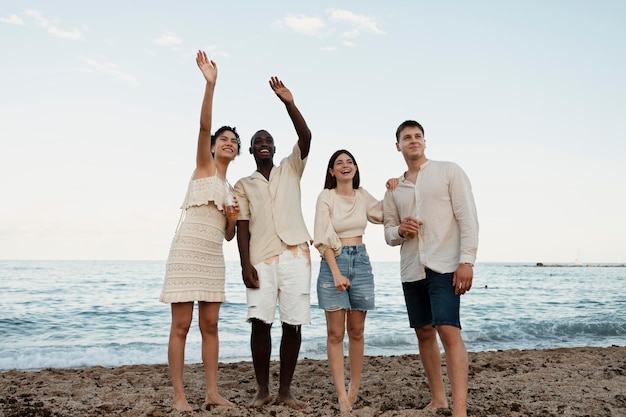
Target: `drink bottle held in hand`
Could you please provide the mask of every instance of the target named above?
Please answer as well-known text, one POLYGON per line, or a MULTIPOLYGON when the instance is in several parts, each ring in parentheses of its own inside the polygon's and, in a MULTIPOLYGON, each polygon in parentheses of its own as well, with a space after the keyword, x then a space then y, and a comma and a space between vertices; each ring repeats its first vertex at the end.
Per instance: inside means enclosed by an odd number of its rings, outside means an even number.
POLYGON ((225 199, 226 213, 227 217, 232 219, 236 219, 238 215, 238 211, 234 204, 234 191, 231 185, 226 181, 224 183, 225 189, 224 191, 225 195, 225 199))

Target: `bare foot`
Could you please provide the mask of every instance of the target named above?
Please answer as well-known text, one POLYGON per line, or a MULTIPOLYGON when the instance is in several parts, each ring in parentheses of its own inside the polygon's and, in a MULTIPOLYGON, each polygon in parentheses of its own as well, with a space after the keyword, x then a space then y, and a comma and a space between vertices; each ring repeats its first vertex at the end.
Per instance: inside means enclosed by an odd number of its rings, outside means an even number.
POLYGON ((296 399, 290 391, 287 395, 279 394, 276 398, 275 403, 282 403, 296 410, 301 410, 307 408, 307 404, 296 399))
POLYGON ((350 413, 352 410, 351 404, 347 396, 338 399, 338 403, 340 411, 343 414, 350 413))
POLYGON ((273 400, 271 395, 263 396, 261 394, 257 393, 255 397, 249 405, 248 403, 248 407, 260 407, 271 402, 273 400))
POLYGON ((234 408, 237 405, 217 394, 213 394, 215 395, 207 395, 205 399, 205 406, 208 405, 221 406, 234 408))
POLYGON ((445 403, 439 404, 438 402, 437 404, 431 401, 427 406, 422 409, 425 410, 432 410, 443 409, 447 409, 449 408, 447 402, 445 403))
POLYGON ((188 404, 187 400, 183 397, 183 398, 174 399, 173 403, 173 407, 178 411, 193 411, 193 408, 188 404))
POLYGON ((358 389, 354 390, 351 389, 353 388, 349 388, 348 393, 348 401, 350 405, 351 406, 355 404, 358 398, 358 389))

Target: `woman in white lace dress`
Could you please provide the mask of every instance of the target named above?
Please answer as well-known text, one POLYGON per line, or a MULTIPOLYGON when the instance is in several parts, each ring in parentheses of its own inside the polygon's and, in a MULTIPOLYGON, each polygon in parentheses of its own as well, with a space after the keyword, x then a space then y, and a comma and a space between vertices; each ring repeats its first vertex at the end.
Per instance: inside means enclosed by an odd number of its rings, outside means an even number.
POLYGON ((222 245, 224 239, 230 240, 234 237, 238 207, 236 199, 228 204, 235 207, 228 215, 226 207, 228 184, 226 180, 226 172, 229 165, 239 152, 240 146, 239 136, 234 128, 224 126, 211 135, 213 97, 217 74, 216 63, 208 59, 204 51, 199 51, 195 60, 206 81, 204 97, 202 104, 195 169, 182 207, 183 213, 172 242, 166 266, 166 273, 160 301, 171 304, 172 321, 169 339, 168 361, 174 394, 173 407, 180 411, 193 411, 184 394, 183 383, 184 355, 186 339, 191 324, 195 301, 198 302, 200 332, 202 336, 202 359, 204 366, 206 382, 206 392, 205 403, 224 406, 235 406, 217 392, 218 341, 218 319, 221 303, 225 301, 224 285, 225 279, 225 266, 222 245))

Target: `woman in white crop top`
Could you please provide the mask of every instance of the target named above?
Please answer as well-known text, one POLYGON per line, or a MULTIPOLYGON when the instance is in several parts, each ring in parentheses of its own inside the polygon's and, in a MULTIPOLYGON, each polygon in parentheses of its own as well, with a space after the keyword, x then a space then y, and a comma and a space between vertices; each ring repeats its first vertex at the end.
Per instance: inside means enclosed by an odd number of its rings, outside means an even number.
POLYGON ((314 245, 319 251, 322 257, 317 284, 317 291, 319 308, 325 310, 327 329, 327 349, 328 361, 338 398, 338 405, 342 413, 349 412, 357 398, 361 375, 364 347, 364 326, 367 310, 375 309, 374 294, 374 280, 368 254, 362 239, 368 221, 380 225, 383 221, 382 204, 365 190, 359 187, 360 177, 357 164, 352 154, 346 150, 338 150, 331 156, 328 166, 325 185, 317 200, 314 230, 314 245), (350 382, 348 392, 345 386, 343 341, 346 328, 349 338, 350 382))
POLYGON ((224 285, 225 279, 225 265, 222 245, 224 239, 230 240, 234 237, 238 206, 235 198, 229 202, 229 191, 226 179, 227 168, 239 152, 240 140, 235 128, 224 126, 211 135, 213 95, 217 76, 217 68, 215 62, 208 60, 204 51, 198 51, 196 62, 206 81, 200 120, 195 169, 182 207, 183 211, 170 248, 160 301, 171 305, 172 320, 169 338, 168 361, 173 390, 173 407, 179 411, 193 411, 185 396, 183 380, 184 357, 186 338, 192 321, 194 302, 198 302, 199 317, 198 321, 202 338, 202 361, 204 365, 206 389, 205 403, 233 407, 233 403, 222 397, 217 391, 218 350, 218 319, 221 303, 225 301, 224 285))

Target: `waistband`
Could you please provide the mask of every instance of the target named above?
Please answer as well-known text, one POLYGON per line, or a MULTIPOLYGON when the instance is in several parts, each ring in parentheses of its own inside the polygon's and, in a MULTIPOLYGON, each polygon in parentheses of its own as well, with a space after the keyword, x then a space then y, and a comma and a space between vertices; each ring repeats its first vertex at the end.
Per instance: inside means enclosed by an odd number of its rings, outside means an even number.
POLYGON ((366 247, 365 243, 360 245, 352 246, 342 246, 342 253, 348 253, 346 254, 357 253, 366 253, 366 247))

